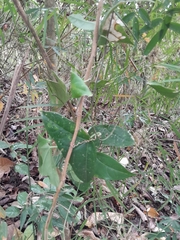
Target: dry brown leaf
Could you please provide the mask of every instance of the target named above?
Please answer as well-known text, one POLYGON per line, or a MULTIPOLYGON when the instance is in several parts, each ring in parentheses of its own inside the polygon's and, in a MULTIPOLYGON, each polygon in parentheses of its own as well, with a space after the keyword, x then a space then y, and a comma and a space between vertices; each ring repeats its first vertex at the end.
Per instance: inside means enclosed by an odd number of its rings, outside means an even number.
POLYGON ((109 219, 113 222, 115 222, 119 224, 119 225, 124 223, 124 218, 123 214, 119 213, 107 212, 109 213, 104 214, 101 212, 95 212, 97 213, 93 213, 89 216, 85 225, 90 228, 91 228, 96 225, 97 222, 107 219, 109 219))
POLYGON ((4 209, 0 206, 0 218, 4 219, 6 217, 6 213, 4 209))
POLYGON ((23 92, 21 92, 25 95, 29 94, 28 93, 28 89, 26 84, 24 84, 23 87, 23 92))
POLYGON ((37 184, 43 188, 49 188, 48 185, 41 181, 36 182, 39 183, 37 184))
POLYGON ((147 209, 147 215, 152 218, 158 218, 159 217, 159 213, 157 212, 155 208, 150 207, 148 208, 147 209))
POLYGON ((2 101, 0 101, 0 113, 3 109, 4 105, 2 101))
POLYGON ((8 174, 13 166, 16 164, 7 158, 1 157, 0 158, 0 178, 2 178, 4 174, 8 174))
POLYGON ((133 204, 133 206, 141 218, 143 222, 146 221, 147 221, 147 217, 146 216, 140 209, 141 208, 139 208, 133 204))
POLYGON ((177 146, 176 142, 174 141, 173 143, 174 147, 174 151, 175 151, 179 161, 180 161, 180 153, 177 146))
POLYGON ((78 235, 83 237, 83 239, 92 240, 98 240, 101 238, 97 238, 92 231, 88 230, 84 229, 86 230, 82 230, 79 234, 78 232, 78 235))

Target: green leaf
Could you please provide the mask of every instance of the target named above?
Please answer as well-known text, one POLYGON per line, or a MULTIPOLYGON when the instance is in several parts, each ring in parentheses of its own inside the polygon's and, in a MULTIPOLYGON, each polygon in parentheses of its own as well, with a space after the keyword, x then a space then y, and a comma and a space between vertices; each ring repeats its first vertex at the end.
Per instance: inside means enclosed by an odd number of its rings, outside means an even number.
POLYGON ((123 180, 130 177, 134 176, 135 175, 131 173, 115 160, 109 156, 106 155, 102 153, 97 153, 97 157, 95 171, 95 175, 99 178, 106 180, 113 180, 111 181, 119 180, 123 180))
POLYGON ((28 215, 28 207, 25 207, 22 211, 20 217, 20 229, 22 229, 26 221, 26 219, 28 215))
MULTIPOLYGON (((59 149, 60 150, 61 150, 64 157, 65 157, 69 148, 71 142, 75 127, 75 123, 57 113, 49 112, 43 112, 42 120, 49 135, 53 138, 57 145, 59 149)), ((90 137, 89 136, 84 130, 79 130, 78 135, 76 141, 76 145, 85 140, 89 140, 90 137)))
POLYGON ((97 139, 95 141, 98 145, 100 141, 102 145, 106 146, 123 147, 132 146, 134 143, 133 137, 128 133, 128 131, 123 129, 118 126, 110 125, 98 125, 93 127, 89 130, 89 134, 90 134, 92 139, 95 138, 97 139))
POLYGON ((18 216, 19 216, 20 212, 20 211, 17 207, 13 206, 11 206, 7 208, 6 211, 6 216, 10 218, 14 218, 18 216))
POLYGON ((25 192, 19 192, 17 198, 18 201, 21 206, 24 206, 22 205, 26 204, 28 196, 29 195, 25 192))
POLYGON ((83 96, 87 96, 91 97, 93 95, 86 84, 84 82, 77 74, 72 72, 71 75, 71 89, 72 97, 74 98, 78 98, 83 96))
POLYGON ((73 149, 73 151, 70 159, 70 163, 72 167, 73 170, 79 179, 86 183, 89 183, 92 179, 94 175, 95 171, 96 152, 96 150, 93 142, 87 142, 82 144, 81 144, 73 149))
POLYGON ((1 222, 0 223, 0 239, 2 239, 6 240, 7 239, 8 231, 7 223, 3 221, 1 222))
POLYGON ((10 148, 11 145, 7 143, 4 141, 0 141, 0 148, 3 149, 10 148))
POLYGON ((165 67, 173 71, 175 71, 180 72, 180 66, 171 64, 170 64, 161 63, 157 65, 160 66, 165 67))
POLYGON ((133 22, 133 26, 132 31, 134 36, 137 42, 139 39, 140 32, 139 29, 139 22, 137 18, 135 17, 134 16, 133 22))
POLYGON ((57 82, 51 81, 47 81, 47 86, 50 99, 51 104, 55 104, 59 107, 61 107, 68 101, 70 97, 68 93, 65 85, 60 79, 55 72, 52 72, 53 75, 57 82))
POLYGON ((163 19, 161 18, 157 18, 151 21, 151 27, 154 28, 160 24, 161 22, 162 24, 163 19))
POLYGON ((171 8, 171 9, 166 12, 166 13, 170 13, 172 15, 176 13, 180 13, 180 8, 171 8))
POLYGON ((23 163, 18 163, 20 164, 16 164, 15 167, 15 171, 23 175, 29 175, 28 165, 27 167, 27 165, 23 163))
POLYGON ((128 14, 122 18, 122 21, 127 24, 129 22, 134 18, 135 14, 135 12, 132 12, 128 14))
POLYGON ((168 98, 174 98, 178 96, 180 92, 180 91, 176 91, 173 89, 167 88, 161 85, 160 83, 156 82, 148 82, 147 84, 151 87, 153 88, 159 93, 164 96, 168 98))
POLYGON ((179 34, 180 34, 180 24, 175 22, 171 22, 169 25, 169 29, 170 29, 175 32, 179 34))
POLYGON ((50 145, 49 144, 49 140, 44 138, 43 137, 39 135, 38 138, 38 145, 39 163, 39 171, 43 176, 47 176, 50 178, 50 182, 57 187, 59 183, 59 178, 54 159, 52 155, 52 149, 50 145))
POLYGON ((153 37, 146 47, 144 51, 144 55, 148 55, 153 49, 155 47, 159 40, 159 32, 157 32, 153 37))
POLYGON ((146 24, 150 26, 151 24, 151 22, 149 16, 147 12, 144 8, 140 8, 139 10, 139 14, 142 19, 146 24))
POLYGON ((33 240, 34 240, 34 234, 33 225, 31 224, 28 226, 27 227, 24 232, 23 237, 24 239, 33 240))
POLYGON ((83 15, 79 14, 73 14, 68 17, 68 18, 72 24, 78 28, 88 31, 93 31, 95 27, 95 22, 85 20, 83 15))

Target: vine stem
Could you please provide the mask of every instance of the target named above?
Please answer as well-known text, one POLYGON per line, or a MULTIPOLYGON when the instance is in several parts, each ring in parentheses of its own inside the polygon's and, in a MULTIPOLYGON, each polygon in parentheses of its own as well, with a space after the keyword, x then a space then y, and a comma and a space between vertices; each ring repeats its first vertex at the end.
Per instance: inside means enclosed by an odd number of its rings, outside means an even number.
MULTIPOLYGON (((64 162, 64 166, 62 172, 59 185, 58 186, 56 192, 53 197, 52 205, 47 217, 44 230, 44 240, 48 240, 48 229, 53 213, 57 203, 58 197, 62 188, 63 188, 66 178, 67 170, 69 162, 75 143, 76 139, 80 126, 82 117, 82 113, 84 101, 84 97, 81 97, 78 108, 76 113, 77 117, 76 124, 74 132, 68 151, 67 155, 64 162)), ((99 26, 100 18, 103 7, 103 0, 100 0, 97 9, 96 22, 93 37, 92 48, 86 72, 84 78, 85 81, 89 79, 93 64, 96 55, 98 36, 99 30, 99 26)))

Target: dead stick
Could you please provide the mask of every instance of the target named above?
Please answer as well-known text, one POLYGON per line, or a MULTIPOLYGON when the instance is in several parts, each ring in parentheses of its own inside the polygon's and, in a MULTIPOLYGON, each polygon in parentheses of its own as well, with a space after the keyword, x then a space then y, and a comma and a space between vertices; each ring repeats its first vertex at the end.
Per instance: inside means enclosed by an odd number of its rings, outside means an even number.
MULTIPOLYGON (((48 240, 48 229, 54 210, 56 206, 58 197, 61 190, 64 185, 66 179, 66 175, 69 162, 74 146, 76 139, 80 126, 81 122, 83 105, 84 101, 84 97, 81 97, 77 111, 77 117, 76 124, 74 132, 71 143, 70 144, 67 155, 65 159, 64 165, 61 177, 60 182, 57 188, 56 192, 53 197, 53 200, 51 208, 48 214, 47 219, 45 224, 44 233, 44 240, 48 240)), ((97 13, 96 18, 96 22, 93 39, 91 54, 89 61, 84 79, 85 81, 89 79, 90 77, 91 70, 93 65, 93 63, 96 53, 98 37, 99 27, 99 23, 102 10, 103 6, 103 0, 101 0, 98 5, 97 13)))
POLYGON ((16 90, 17 85, 20 78, 20 74, 21 72, 28 55, 29 51, 29 49, 28 49, 25 54, 24 58, 22 60, 20 65, 16 65, 12 81, 11 86, 10 92, 9 95, 6 106, 4 112, 1 122, 0 127, 0 137, 1 137, 6 120, 11 106, 12 101, 13 101, 16 90))

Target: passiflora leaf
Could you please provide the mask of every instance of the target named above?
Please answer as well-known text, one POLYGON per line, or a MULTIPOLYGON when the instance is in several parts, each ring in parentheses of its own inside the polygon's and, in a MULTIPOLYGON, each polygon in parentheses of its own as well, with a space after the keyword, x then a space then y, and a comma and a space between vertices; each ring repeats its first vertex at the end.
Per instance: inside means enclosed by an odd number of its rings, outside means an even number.
POLYGON ((59 178, 55 163, 55 162, 52 155, 52 149, 50 145, 48 140, 39 135, 38 138, 38 146, 39 164, 39 172, 44 176, 48 176, 50 180, 51 183, 57 187, 59 183, 59 178))
POLYGON ((59 108, 60 107, 63 106, 69 99, 70 97, 68 93, 65 85, 60 79, 55 72, 52 72, 53 75, 57 82, 51 81, 47 81, 46 84, 47 82, 48 91, 50 99, 51 104, 57 104, 59 108))
POLYGON ((153 49, 155 47, 159 40, 159 32, 157 32, 150 41, 147 45, 144 51, 144 55, 148 55, 153 49))
POLYGON ((150 26, 151 24, 151 22, 149 16, 147 12, 144 8, 140 8, 139 10, 139 14, 142 19, 146 24, 150 26))
POLYGON ((175 22, 171 22, 169 25, 169 29, 170 29, 175 32, 179 34, 180 34, 180 24, 175 22))
POLYGON ((72 97, 74 98, 78 98, 84 96, 89 96, 89 97, 93 95, 86 84, 85 83, 77 74, 72 72, 71 75, 71 89, 72 97))
POLYGON ((134 174, 133 174, 126 169, 114 159, 107 155, 102 153, 97 153, 97 157, 95 171, 95 175, 99 178, 106 180, 123 180, 130 177, 134 176, 134 174))
MULTIPOLYGON (((64 157, 65 157, 69 148, 71 142, 75 127, 75 123, 66 118, 61 115, 57 113, 51 112, 43 112, 42 119, 46 129, 48 133, 56 143, 59 149, 60 150, 61 150, 64 157)), ((89 135, 84 131, 83 130, 79 130, 78 135, 76 141, 76 145, 79 144, 84 141, 90 139, 89 135)))
POLYGON ((83 15, 79 14, 73 14, 68 17, 68 18, 72 24, 78 28, 88 31, 93 31, 95 27, 95 22, 93 22, 85 20, 83 15))
POLYGON ((119 127, 120 126, 108 125, 99 125, 92 127, 89 131, 90 136, 91 134, 91 139, 95 138, 94 139, 96 140, 94 140, 97 145, 97 146, 101 143, 102 145, 107 146, 124 147, 131 146, 134 144, 134 140, 130 133, 128 133, 128 131, 119 127))
POLYGON ((139 22, 137 18, 135 17, 134 16, 133 22, 133 26, 132 31, 134 36, 137 42, 139 39, 139 34, 140 36, 139 27, 139 22))
POLYGON ((73 169, 73 170, 79 179, 83 181, 85 183, 89 183, 92 179, 95 173, 96 154, 96 150, 93 142, 86 142, 82 144, 81 144, 73 149, 73 151, 70 159, 70 163, 73 169))
POLYGON ((128 14, 122 18, 122 21, 127 24, 129 22, 134 18, 135 14, 135 12, 132 12, 128 14))
POLYGON ((154 28, 160 24, 161 22, 162 24, 163 19, 162 18, 158 18, 151 21, 151 27, 154 28))
POLYGON ((174 98, 178 96, 180 92, 180 91, 176 91, 173 89, 167 88, 163 86, 159 83, 155 82, 149 82, 148 85, 153 88, 159 93, 164 96, 168 98, 174 98))

